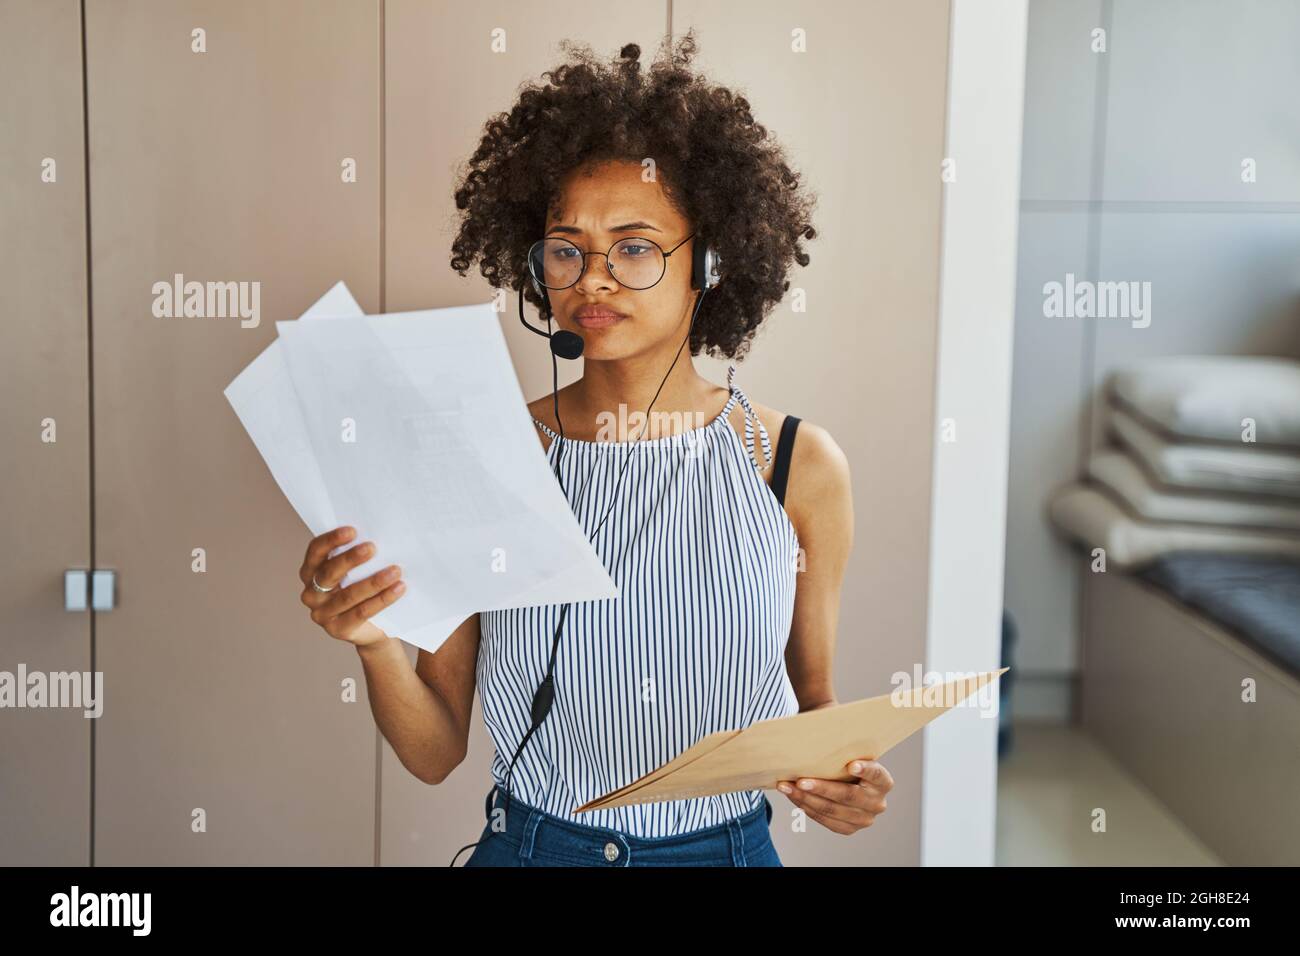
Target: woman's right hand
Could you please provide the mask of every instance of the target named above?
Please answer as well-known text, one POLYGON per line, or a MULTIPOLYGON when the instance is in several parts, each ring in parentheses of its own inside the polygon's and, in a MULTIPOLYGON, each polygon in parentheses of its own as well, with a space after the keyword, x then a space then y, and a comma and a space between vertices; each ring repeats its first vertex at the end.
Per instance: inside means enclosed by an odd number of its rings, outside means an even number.
POLYGON ((330 557, 330 552, 355 538, 356 530, 349 526, 343 526, 316 537, 308 545, 300 574, 304 589, 301 595, 302 603, 311 609, 311 619, 333 637, 361 647, 388 639, 388 635, 367 619, 398 600, 405 591, 400 569, 394 564, 344 588, 337 587, 349 570, 368 561, 375 553, 375 545, 369 541, 330 557), (313 577, 321 587, 331 589, 325 594, 312 586, 313 577))

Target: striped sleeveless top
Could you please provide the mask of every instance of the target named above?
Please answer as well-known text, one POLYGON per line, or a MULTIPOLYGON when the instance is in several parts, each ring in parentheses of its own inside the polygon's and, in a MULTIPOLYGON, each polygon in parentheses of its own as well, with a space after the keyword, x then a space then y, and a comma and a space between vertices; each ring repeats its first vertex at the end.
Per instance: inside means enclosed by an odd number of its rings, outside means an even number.
MULTIPOLYGON (((569 607, 556 654, 553 709, 523 750, 510 776, 512 797, 564 819, 648 838, 676 835, 719 824, 762 806, 762 789, 572 813, 574 808, 647 774, 710 734, 796 713, 800 709, 783 661, 793 615, 799 541, 784 508, 761 475, 771 456, 767 432, 741 389, 734 385, 735 365, 728 370, 729 399, 720 414, 706 426, 663 437, 621 442, 564 441, 560 472, 571 507, 620 592, 618 597, 577 603, 569 607), (738 401, 745 411, 744 445, 728 418, 738 401), (754 445, 755 423, 762 445, 761 463, 754 445)), ((529 725, 529 704, 545 673, 561 604, 480 612, 480 646, 475 672, 486 726, 496 746, 491 774, 503 789, 508 765, 529 725)), ((533 420, 552 439, 546 453, 553 470, 558 443, 551 428, 533 420)))

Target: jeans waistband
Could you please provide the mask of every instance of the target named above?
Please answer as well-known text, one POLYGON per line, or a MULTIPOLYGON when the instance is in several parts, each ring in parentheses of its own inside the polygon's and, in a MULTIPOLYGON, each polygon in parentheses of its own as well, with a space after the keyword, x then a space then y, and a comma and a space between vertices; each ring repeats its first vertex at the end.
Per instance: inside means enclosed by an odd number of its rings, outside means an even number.
POLYGON ((525 858, 558 858, 591 865, 611 866, 652 865, 658 862, 688 863, 700 865, 745 866, 747 854, 771 839, 769 827, 773 809, 765 794, 761 806, 728 821, 684 834, 655 838, 638 837, 610 828, 590 826, 556 816, 511 797, 506 809, 505 793, 495 784, 486 796, 485 807, 490 829, 494 807, 505 809, 505 828, 499 832, 525 858))

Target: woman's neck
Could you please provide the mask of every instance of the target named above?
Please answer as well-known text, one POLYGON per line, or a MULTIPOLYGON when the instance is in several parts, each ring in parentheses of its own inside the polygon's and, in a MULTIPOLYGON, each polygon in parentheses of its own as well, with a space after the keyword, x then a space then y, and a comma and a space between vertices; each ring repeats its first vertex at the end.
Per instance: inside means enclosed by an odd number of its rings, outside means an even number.
POLYGON ((613 422, 621 432, 617 435, 601 434, 598 440, 624 441, 639 438, 654 438, 700 427, 716 414, 718 387, 699 375, 688 352, 684 348, 665 380, 665 373, 673 361, 673 354, 657 353, 611 361, 586 361, 583 378, 560 391, 560 412, 575 433, 602 433, 613 422), (651 421, 644 418, 653 398, 651 421))

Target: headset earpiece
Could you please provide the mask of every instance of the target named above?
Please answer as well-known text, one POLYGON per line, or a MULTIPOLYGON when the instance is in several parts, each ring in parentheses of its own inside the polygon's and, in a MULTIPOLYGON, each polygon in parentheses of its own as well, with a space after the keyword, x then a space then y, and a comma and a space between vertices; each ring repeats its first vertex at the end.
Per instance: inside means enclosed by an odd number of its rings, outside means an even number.
POLYGON ((721 279, 721 259, 712 246, 697 243, 692 246, 692 288, 698 290, 708 290, 717 286, 721 279))

